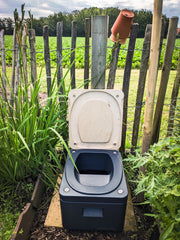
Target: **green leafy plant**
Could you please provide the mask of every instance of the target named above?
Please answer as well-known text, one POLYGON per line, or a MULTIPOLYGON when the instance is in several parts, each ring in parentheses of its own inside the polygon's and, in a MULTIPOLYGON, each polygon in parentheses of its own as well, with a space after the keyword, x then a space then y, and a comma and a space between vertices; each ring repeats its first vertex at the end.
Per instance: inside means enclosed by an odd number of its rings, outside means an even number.
POLYGON ((138 175, 139 179, 135 182, 137 183, 136 194, 143 192, 146 200, 145 203, 149 204, 152 208, 153 213, 149 215, 154 217, 157 221, 160 227, 161 231, 160 240, 169 239, 175 240, 180 238, 180 176, 179 178, 180 170, 180 136, 176 137, 167 138, 153 145, 148 153, 143 157, 139 154, 138 154, 127 159, 136 171, 141 166, 146 166, 145 174, 142 173, 138 175))

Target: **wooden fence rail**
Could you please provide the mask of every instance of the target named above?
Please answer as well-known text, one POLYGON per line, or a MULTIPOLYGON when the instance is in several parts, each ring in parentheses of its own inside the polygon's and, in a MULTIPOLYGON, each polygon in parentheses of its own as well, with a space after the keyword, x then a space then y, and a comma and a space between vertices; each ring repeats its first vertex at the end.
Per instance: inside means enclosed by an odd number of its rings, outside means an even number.
MULTIPOLYGON (((139 80, 137 92, 137 97, 135 100, 135 112, 134 116, 131 149, 133 151, 137 148, 141 111, 143 104, 143 99, 150 52, 151 29, 151 25, 147 25, 145 35, 141 59, 141 65, 139 73, 139 80)), ((156 112, 159 111, 158 116, 154 120, 154 133, 157 133, 156 140, 157 141, 159 137, 159 124, 161 121, 162 110, 166 89, 165 85, 167 85, 175 39, 175 31, 177 18, 172 18, 170 22, 167 43, 166 52, 163 65, 161 81, 159 92, 158 102, 156 108, 156 112), (158 119, 158 124, 156 124, 156 119, 158 119), (169 41, 169 36, 171 37, 169 41)), ((123 85, 122 89, 124 93, 123 120, 122 140, 121 151, 124 155, 125 151, 127 123, 128 105, 128 100, 132 61, 135 48, 136 38, 139 26, 135 22, 132 26, 128 48, 123 80, 123 85)), ((16 95, 17 89, 19 82, 19 56, 18 47, 14 31, 13 43, 12 66, 12 70, 11 85, 13 93, 16 95)), ((44 56, 46 68, 47 88, 47 94, 50 95, 51 81, 51 69, 50 54, 49 39, 48 26, 43 26, 44 50, 44 56)), ((57 25, 57 85, 59 85, 63 76, 63 69, 62 65, 63 53, 62 39, 63 35, 63 22, 59 22, 57 25)), ((85 47, 84 88, 89 89, 89 67, 90 31, 91 23, 90 19, 85 19, 85 47)), ((76 87, 75 62, 76 58, 75 56, 77 32, 77 24, 74 20, 72 23, 71 54, 70 58, 71 60, 71 70, 70 68, 71 86, 72 89, 76 87)), ((36 55, 35 42, 35 32, 33 29, 29 29, 29 40, 31 64, 31 82, 35 85, 37 77, 36 55)), ((121 46, 119 45, 112 53, 112 60, 109 67, 109 75, 107 84, 107 88, 111 89, 114 88, 118 58, 121 51, 121 46)), ((168 134, 169 136, 173 125, 172 118, 174 115, 174 109, 176 105, 176 100, 178 96, 179 84, 179 71, 180 67, 178 62, 177 75, 174 84, 170 109, 169 118, 168 134)), ((5 100, 6 90, 6 60, 4 42, 4 33, 2 29, 0 33, 2 72, 2 96, 5 100)), ((94 70, 98 64, 99 54, 96 50, 92 57, 94 63, 91 62, 91 78, 95 78, 95 82, 91 81, 91 89, 96 85, 97 81, 101 76, 105 77, 105 71, 106 67, 106 60, 101 67, 101 72, 99 72, 97 77, 97 70, 93 76, 94 70)), ((22 42, 23 52, 24 73, 26 82, 28 78, 27 69, 27 52, 26 39, 27 37, 25 29, 23 32, 23 44, 22 42)), ((106 49, 107 33, 102 31, 102 39, 106 49)), ((164 28, 162 26, 161 40, 159 49, 161 50, 162 45, 164 28)), ((10 100, 12 107, 13 105, 13 98, 11 95, 10 100)), ((92 44, 97 44, 97 49, 99 48, 98 44, 96 39, 92 44)), ((60 92, 63 93, 63 88, 61 85, 60 92)), ((101 59, 107 59, 104 54, 101 59)), ((109 22, 106 18, 106 24, 109 22)), ((163 21, 161 26, 165 25, 163 21)), ((98 85, 102 88, 106 87, 98 85)))

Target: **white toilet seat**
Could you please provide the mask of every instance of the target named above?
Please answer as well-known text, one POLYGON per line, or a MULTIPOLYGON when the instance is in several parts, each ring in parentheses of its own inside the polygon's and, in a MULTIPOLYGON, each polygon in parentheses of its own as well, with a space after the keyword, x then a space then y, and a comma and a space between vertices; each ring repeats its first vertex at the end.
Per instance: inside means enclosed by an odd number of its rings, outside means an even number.
POLYGON ((70 147, 73 149, 92 149, 119 150, 121 143, 122 122, 123 102, 123 92, 119 90, 101 90, 97 89, 93 90, 75 89, 70 91, 69 96, 69 135, 70 147))

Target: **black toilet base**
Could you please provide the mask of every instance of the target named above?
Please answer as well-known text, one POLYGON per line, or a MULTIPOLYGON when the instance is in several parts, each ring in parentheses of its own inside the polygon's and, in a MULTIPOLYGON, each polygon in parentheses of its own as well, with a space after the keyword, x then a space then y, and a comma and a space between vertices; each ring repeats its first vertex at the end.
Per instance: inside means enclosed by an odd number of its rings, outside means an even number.
MULTIPOLYGON (((93 230, 116 231, 121 231, 123 230, 125 215, 128 192, 120 154, 118 152, 114 155, 117 155, 120 166, 121 171, 121 176, 119 179, 119 183, 115 185, 116 187, 107 192, 102 193, 103 186, 98 186, 97 182, 97 188, 101 189, 100 194, 91 194, 85 193, 80 190, 72 188, 76 185, 71 186, 68 181, 66 172, 67 170, 67 166, 72 163, 70 157, 68 156, 61 183, 60 190, 59 189, 60 196, 63 227, 68 229, 79 230, 93 230)), ((89 180, 91 180, 93 174, 95 179, 89 184, 96 184, 95 178, 101 179, 99 185, 105 184, 111 176, 111 173, 107 171, 106 167, 103 167, 104 171, 98 167, 92 171, 91 168, 89 172, 85 171, 84 173, 84 165, 81 169, 83 176, 76 176, 78 181, 82 184, 86 184, 86 181, 82 178, 87 177, 83 175, 90 174, 89 180), (98 169, 97 173, 93 171, 98 169)), ((107 151, 91 150, 93 152, 105 154, 107 153, 114 152, 107 150, 107 151)), ((79 150, 78 154, 86 150, 79 150)), ((68 174, 68 179, 70 176, 68 174)), ((77 149, 76 152, 77 155, 77 149)))

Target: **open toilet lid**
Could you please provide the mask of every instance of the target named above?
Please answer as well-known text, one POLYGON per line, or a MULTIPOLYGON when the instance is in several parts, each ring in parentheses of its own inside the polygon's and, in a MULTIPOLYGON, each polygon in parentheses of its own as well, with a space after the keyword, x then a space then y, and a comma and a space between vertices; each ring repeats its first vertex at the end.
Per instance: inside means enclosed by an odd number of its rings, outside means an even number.
POLYGON ((124 95, 121 90, 103 90, 97 89, 89 90, 79 89, 75 89, 70 91, 69 96, 69 117, 69 137, 70 147, 73 149, 96 149, 117 150, 120 148, 121 142, 122 129, 123 109, 123 101, 124 95))

